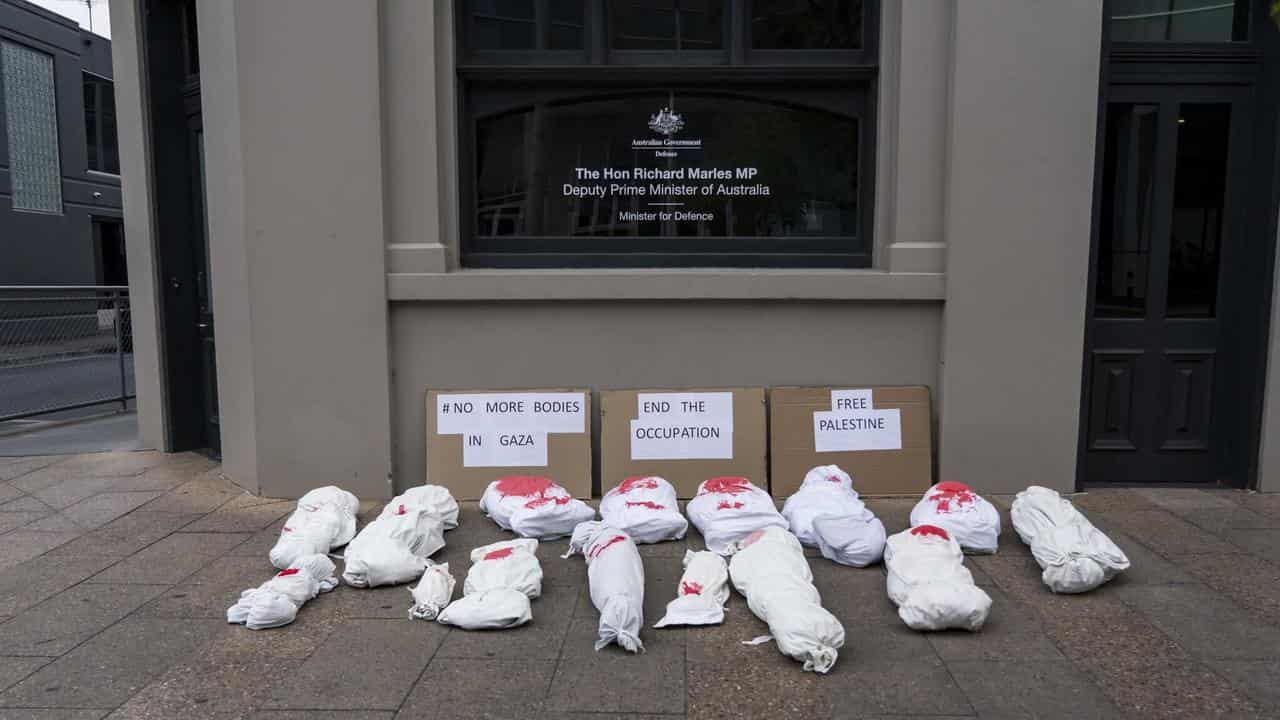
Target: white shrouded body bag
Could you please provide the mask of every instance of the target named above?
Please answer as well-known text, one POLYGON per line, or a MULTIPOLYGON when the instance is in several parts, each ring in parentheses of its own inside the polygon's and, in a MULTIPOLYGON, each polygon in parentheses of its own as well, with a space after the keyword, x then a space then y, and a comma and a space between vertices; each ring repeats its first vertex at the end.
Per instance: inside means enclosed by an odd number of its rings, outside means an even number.
POLYGON ((687 550, 683 560, 684 569, 677 588, 677 597, 668 603, 664 616, 652 627, 659 628, 669 626, 692 625, 709 625, 720 624, 724 618, 724 608, 729 596, 729 581, 727 564, 721 556, 709 551, 697 551, 687 550))
POLYGON ((1032 485, 1016 495, 1011 507, 1011 520, 1020 538, 1029 545, 1033 555, 1043 570, 1042 579, 1051 590, 1058 593, 1081 593, 1095 589, 1129 567, 1130 563, 1124 552, 1099 530, 1068 500, 1052 489, 1032 485))
POLYGON ((974 583, 971 572, 963 565, 964 556, 959 544, 945 529, 931 525, 920 525, 891 536, 887 540, 884 558, 887 571, 887 590, 889 598, 898 606, 898 614, 907 626, 916 630, 962 629, 976 631, 981 629, 990 611, 991 598, 974 583))
POLYGON ((438 622, 470 630, 504 629, 518 626, 532 620, 530 599, 540 597, 543 573, 536 555, 538 541, 533 539, 518 539, 494 543, 474 549, 470 555, 472 564, 464 581, 463 597, 447 606, 436 618, 438 622))
POLYGON ((356 517, 359 507, 359 502, 355 495, 335 486, 327 486, 310 490, 299 499, 295 510, 285 522, 278 540, 269 553, 269 559, 273 566, 279 569, 287 569, 300 557, 312 554, 327 554, 332 550, 348 543, 356 535, 356 517))
POLYGON ((444 530, 448 531, 458 527, 459 505, 448 489, 442 486, 429 484, 410 488, 402 494, 397 496, 383 508, 382 514, 393 512, 401 505, 426 507, 436 512, 441 518, 444 524, 444 530))
POLYGON ((333 575, 335 568, 333 561, 323 554, 312 554, 298 558, 288 567, 258 587, 243 591, 236 603, 227 610, 227 622, 235 624, 245 624, 248 628, 256 630, 282 626, 293 622, 301 606, 319 594, 334 589, 340 582, 333 575))
POLYGON ((836 465, 814 467, 807 473, 801 486, 784 504, 782 514, 789 524, 791 531, 803 545, 819 547, 824 557, 841 564, 862 567, 881 561, 886 537, 884 526, 865 505, 853 487, 853 479, 836 465))
POLYGON ((345 549, 343 580, 352 587, 369 587, 410 582, 420 577, 430 563, 427 557, 444 547, 444 523, 440 515, 430 508, 392 501, 378 517, 363 528, 345 549))
POLYGON ((733 545, 757 530, 771 526, 787 529, 788 522, 777 510, 772 497, 743 477, 716 477, 701 483, 695 497, 688 502, 686 509, 690 519, 703 536, 707 549, 721 555, 731 555, 733 545))
POLYGON ((669 482, 660 477, 629 477, 605 494, 600 503, 600 515, 604 522, 625 532, 637 543, 643 544, 682 539, 687 532, 688 522, 680 512, 675 489, 669 482))
POLYGON ((644 574, 642 561, 635 544, 626 533, 603 522, 593 521, 581 523, 574 531, 565 557, 581 552, 587 562, 589 590, 592 602, 600 614, 598 637, 594 647, 598 651, 613 642, 631 653, 643 652, 643 645, 639 636, 643 621, 644 574))
POLYGON ((416 586, 409 589, 413 599, 409 613, 410 619, 434 620, 451 601, 456 581, 449 571, 449 563, 432 564, 427 567, 416 586))
POLYGON ((735 588, 744 595, 752 612, 767 624, 780 652, 803 664, 804 670, 825 673, 833 667, 845 639, 844 627, 832 614, 823 608, 801 545, 795 536, 783 527, 770 526, 753 533, 742 541, 729 563, 729 571, 735 588))
POLYGON ((977 494, 967 485, 957 482, 942 482, 928 489, 922 498, 913 508, 910 515, 911 526, 932 525, 947 530, 965 552, 990 554, 997 551, 1001 525, 999 511, 988 501, 977 494))
POLYGON ((571 534, 578 523, 593 519, 596 513, 589 505, 573 497, 567 490, 544 477, 528 476, 512 476, 499 479, 489 484, 481 498, 480 509, 501 527, 526 538, 551 539, 571 534))

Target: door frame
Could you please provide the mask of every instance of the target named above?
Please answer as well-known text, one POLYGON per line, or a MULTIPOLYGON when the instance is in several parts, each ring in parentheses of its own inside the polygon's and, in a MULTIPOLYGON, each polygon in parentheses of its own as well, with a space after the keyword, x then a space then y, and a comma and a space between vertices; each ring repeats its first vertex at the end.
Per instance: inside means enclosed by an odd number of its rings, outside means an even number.
MULTIPOLYGON (((1082 373, 1077 451, 1076 490, 1084 490, 1090 479, 1086 478, 1094 338, 1091 324, 1095 308, 1107 108, 1114 97, 1113 89, 1131 85, 1167 85, 1244 86, 1252 89, 1251 152, 1260 159, 1244 175, 1245 190, 1238 199, 1248 206, 1243 214, 1244 245, 1257 248, 1266 261, 1247 265, 1247 281, 1227 290, 1259 301, 1243 303, 1245 315, 1222 325, 1223 336, 1231 338, 1241 370, 1236 381, 1246 388, 1265 388, 1272 298, 1275 288, 1276 237, 1280 201, 1280 94, 1265 90, 1280 86, 1280 30, 1270 19, 1266 0, 1252 0, 1249 41, 1217 44, 1193 43, 1128 43, 1114 47, 1109 37, 1110 0, 1104 0, 1097 114, 1089 260, 1082 347, 1082 373)), ((1227 450, 1231 465, 1226 469, 1230 487, 1256 488, 1263 416, 1267 392, 1245 393, 1249 405, 1227 450)), ((1187 483, 1158 483, 1168 488, 1187 483)))

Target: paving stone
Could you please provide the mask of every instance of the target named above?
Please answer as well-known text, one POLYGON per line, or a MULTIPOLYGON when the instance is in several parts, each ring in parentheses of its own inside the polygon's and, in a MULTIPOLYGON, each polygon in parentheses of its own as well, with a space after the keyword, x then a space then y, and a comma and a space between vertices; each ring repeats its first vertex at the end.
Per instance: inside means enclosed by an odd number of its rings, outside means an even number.
POLYGON ((1117 585, 1128 584, 1159 585, 1163 584, 1195 582, 1194 578, 1174 563, 1161 556, 1133 537, 1121 531, 1099 527, 1123 551, 1130 562, 1130 567, 1108 582, 1117 585))
POLYGON ((1150 500, 1131 489, 1125 488, 1092 488, 1085 492, 1064 495, 1080 510, 1084 512, 1093 520, 1093 513, 1105 511, 1119 511, 1152 509, 1156 507, 1150 500))
POLYGON ((12 616, 82 581, 113 563, 117 559, 88 556, 58 556, 48 554, 41 557, 0 571, 0 616, 12 616))
POLYGON ((1080 665, 1127 718, 1182 718, 1194 720, 1211 717, 1260 717, 1258 707, 1242 692, 1198 662, 1188 660, 1172 663, 1156 663, 1133 666, 1116 666, 1103 659, 1084 660, 1080 665))
POLYGON ((556 661, 552 659, 501 659, 489 660, 441 658, 438 654, 412 691, 396 718, 509 718, 523 720, 537 715, 542 709, 547 690, 556 671, 556 661))
POLYGON ((246 539, 246 534, 202 533, 174 533, 134 554, 92 578, 90 582, 113 583, 169 584, 178 583, 246 539))
POLYGON ((66 458, 13 479, 12 483, 28 492, 34 492, 70 480, 96 479, 136 475, 150 468, 167 463, 166 454, 157 452, 117 452, 79 455, 66 458))
MULTIPOLYGON (((232 549, 228 554, 236 556, 243 556, 267 558, 271 550, 280 537, 281 529, 288 520, 287 515, 272 523, 267 527, 252 534, 248 540, 232 549)), ((340 552, 339 548, 333 549, 340 552)))
POLYGON ((94 477, 90 478, 73 478, 45 488, 33 491, 31 495, 52 508, 60 510, 71 506, 85 499, 109 490, 117 478, 107 477, 94 477))
POLYGON ((195 514, 152 512, 144 508, 127 514, 60 547, 51 554, 60 555, 96 555, 123 557, 133 554, 190 523, 201 516, 195 514))
POLYGON ((1248 492, 1240 492, 1230 496, 1236 503, 1256 513, 1271 517, 1280 517, 1280 493, 1259 493, 1250 491, 1248 492))
POLYGON ((1135 510, 1131 511, 1107 511, 1098 514, 1102 519, 1100 527, 1119 530, 1128 534, 1159 554, 1167 558, 1197 554, 1240 552, 1240 550, 1226 541, 1164 510, 1135 510))
POLYGON ((287 516, 295 509, 296 503, 292 501, 287 501, 247 506, 239 506, 234 499, 222 507, 191 524, 186 530, 192 532, 256 532, 287 516))
POLYGON ((1233 491, 1209 491, 1193 488, 1147 487, 1131 489, 1131 492, 1150 501, 1155 506, 1180 514, 1185 511, 1213 508, 1229 509, 1236 504, 1225 494, 1233 491))
POLYGON ((86 583, 75 586, 16 616, 0 625, 0 634, 5 637, 3 653, 18 656, 55 656, 63 654, 127 615, 166 589, 164 585, 107 585, 86 583))
POLYGON ((37 657, 22 657, 0 656, 0 691, 5 690, 30 675, 44 665, 51 661, 51 658, 37 657))
POLYGON ((549 712, 587 711, 651 713, 678 713, 684 711, 685 690, 685 645, 683 631, 670 632, 654 631, 642 633, 645 652, 634 656, 613 644, 596 652, 593 645, 597 639, 597 622, 592 618, 575 618, 570 626, 545 706, 549 712))
POLYGON ((1230 682, 1238 689, 1247 694, 1251 700, 1266 712, 1273 714, 1280 714, 1280 661, 1206 660, 1205 664, 1230 682))
POLYGON ((244 492, 228 480, 211 472, 186 482, 166 493, 148 505, 147 510, 184 513, 210 513, 237 496, 244 492))
POLYGON ((20 528, 9 532, 3 535, 4 552, 0 556, 0 570, 20 564, 47 552, 78 537, 81 532, 39 532, 20 528))
POLYGON ((0 535, 26 526, 47 516, 49 512, 33 512, 21 511, 17 512, 3 511, 0 514, 0 535))
POLYGON ((11 483, 6 481, 0 481, 0 503, 8 503, 26 496, 25 492, 11 483))
POLYGON ((86 531, 62 513, 52 513, 25 526, 25 530, 40 532, 54 532, 82 534, 86 531))
POLYGON ((1205 530, 1216 535, 1221 535, 1228 530, 1241 529, 1280 528, 1280 516, 1267 516, 1234 504, 1226 508, 1218 507, 1187 510, 1180 513, 1180 517, 1205 530))
POLYGON ((3 717, 7 720, 99 720, 107 715, 110 710, 104 709, 61 709, 11 708, 5 710, 3 717))
POLYGON ((1091 718, 1122 717, 1121 713, 1087 676, 1065 661, 963 661, 948 663, 948 668, 979 715, 985 717, 1087 717, 1091 718))
POLYGON ((0 695, 0 707, 43 707, 47 708, 86 707, 114 708, 125 701, 176 661, 197 651, 225 623, 214 621, 162 620, 132 618, 124 619, 0 695))
POLYGON ((347 621, 337 627, 321 646, 297 669, 267 692, 261 707, 265 709, 371 709, 394 710, 400 706, 449 630, 440 624, 401 620, 361 619, 347 621))
POLYGON ((980 632, 974 633, 961 630, 916 634, 926 638, 943 661, 964 660, 993 660, 997 661, 1018 660, 1065 660, 1064 656, 1042 629, 1038 615, 1021 603, 1011 599, 997 588, 983 588, 992 598, 992 608, 987 620, 980 632))
POLYGON ((22 457, 0 458, 0 481, 7 482, 39 469, 47 467, 57 462, 68 459, 64 456, 38 456, 22 457))
POLYGON ((1280 529, 1234 529, 1223 532, 1222 536, 1235 545, 1267 561, 1280 565, 1280 529))
POLYGON ((115 492, 99 494, 84 500, 63 510, 63 515, 80 527, 87 529, 96 529, 158 497, 161 493, 153 491, 151 492, 115 492))
MULTIPOLYGON (((276 571, 265 558, 250 558, 226 556, 215 560, 179 584, 166 589, 140 610, 140 614, 152 617, 177 618, 225 618, 227 608, 234 604, 243 590, 258 586, 272 577, 276 571)), ((325 602, 331 602, 334 592, 325 596, 325 602)), ((339 587, 345 591, 351 588, 339 587)))
POLYGON ((116 479, 112 486, 113 491, 166 491, 171 490, 196 477, 219 467, 218 463, 206 457, 193 453, 184 453, 176 456, 178 459, 171 463, 151 468, 138 475, 125 477, 116 479))
MULTIPOLYGON (((814 573, 814 585, 818 589, 823 606, 843 621, 858 619, 884 619, 898 622, 897 609, 887 596, 885 572, 882 565, 863 568, 845 568, 832 565, 832 570, 820 569, 814 573)), ((812 562, 811 567, 820 567, 817 562, 812 562)))
POLYGON ((47 514, 54 512, 53 508, 41 501, 36 497, 31 495, 21 494, 15 498, 0 505, 0 512, 37 512, 47 514))
POLYGON ((1276 592, 1280 585, 1280 567, 1252 555, 1230 555, 1226 556, 1202 555, 1188 557, 1182 560, 1183 566, 1202 582, 1240 606, 1247 609, 1264 622, 1280 628, 1280 593, 1276 592))
POLYGON ((865 505, 880 519, 886 530, 887 534, 894 534, 910 527, 909 517, 911 510, 918 501, 918 498, 864 498, 865 505))
POLYGON ((394 717, 394 713, 390 711, 324 711, 302 710, 298 711, 280 710, 273 711, 259 711, 249 716, 249 720, 390 720, 394 717))
POLYGON ((1221 659, 1280 659, 1280 629, 1259 624, 1232 603, 1201 585, 1171 585, 1160 587, 1129 587, 1124 597, 1126 603, 1146 616, 1154 624, 1193 654, 1199 657, 1221 659))
MULTIPOLYGON (((453 629, 435 654, 437 658, 463 658, 474 659, 493 658, 554 660, 558 658, 574 615, 575 603, 581 603, 575 588, 568 586, 544 586, 542 596, 532 602, 533 621, 520 627, 503 631, 469 631, 453 629)), ((404 596, 396 601, 397 617, 405 617, 408 606, 408 592, 399 587, 404 596)), ((343 594, 336 599, 341 603, 364 592, 357 591, 343 594)), ((646 621, 650 627, 657 616, 646 616, 646 621)))

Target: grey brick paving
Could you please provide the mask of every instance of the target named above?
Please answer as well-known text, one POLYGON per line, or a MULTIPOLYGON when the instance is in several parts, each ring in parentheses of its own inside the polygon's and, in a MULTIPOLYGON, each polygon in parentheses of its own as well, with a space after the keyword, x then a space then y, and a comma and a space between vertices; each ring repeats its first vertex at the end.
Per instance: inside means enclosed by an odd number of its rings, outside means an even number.
MULTIPOLYGON (((992 614, 984 631, 920 634, 903 627, 885 593, 884 568, 842 569, 808 552, 823 604, 844 623, 847 640, 835 669, 825 677, 803 672, 771 643, 747 647, 742 641, 768 632, 735 593, 720 627, 651 630, 675 590, 684 549, 704 546, 694 528, 684 541, 641 548, 646 573, 644 655, 593 650, 597 622, 581 557, 561 560, 565 539, 541 544, 545 594, 533 603, 534 622, 507 632, 471 633, 405 619, 410 596, 405 586, 364 590, 343 587, 308 604, 289 628, 256 633, 225 623, 225 610, 245 588, 258 585, 275 571, 265 557, 293 503, 247 495, 219 475, 217 464, 191 454, 112 453, 0 460, 0 718, 247 718, 259 720, 386 720, 393 718, 590 718, 841 717, 859 718, 1280 717, 1280 496, 1197 489, 1105 489, 1075 496, 1075 502, 1131 556, 1132 570, 1087 596, 1053 596, 1041 584, 1039 568, 1008 525, 1008 497, 994 497, 1005 522, 998 555, 967 558, 975 579, 994 599, 992 614)), ((466 502, 461 524, 435 559, 449 562, 461 586, 473 547, 509 537, 466 502)), ((912 499, 874 498, 868 503, 892 533, 905 527, 912 499)), ((362 523, 381 507, 366 500, 362 523)))

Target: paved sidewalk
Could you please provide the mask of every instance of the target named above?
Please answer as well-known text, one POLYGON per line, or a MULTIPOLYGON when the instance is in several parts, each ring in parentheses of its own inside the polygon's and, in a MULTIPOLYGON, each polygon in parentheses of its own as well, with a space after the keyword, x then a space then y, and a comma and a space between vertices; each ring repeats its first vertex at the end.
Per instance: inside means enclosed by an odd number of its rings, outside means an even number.
MULTIPOLYGON (((883 568, 846 569, 816 557, 810 560, 824 604, 846 625, 847 641, 834 670, 824 677, 804 672, 770 645, 744 646, 740 642, 767 632, 735 593, 723 627, 643 631, 644 655, 592 651, 597 615, 587 598, 583 559, 560 560, 565 541, 545 543, 538 553, 547 576, 530 625, 511 631, 472 634, 406 618, 410 595, 404 587, 364 590, 343 587, 308 604, 289 628, 258 632, 226 624, 224 612, 242 589, 260 584, 274 572, 265 557, 293 503, 245 495, 220 476, 214 463, 193 455, 115 454, 0 459, 0 718, 255 718, 272 720, 447 717, 581 718, 844 717, 1275 717, 1280 714, 1280 495, 1182 489, 1096 491, 1074 499, 1129 555, 1135 566, 1119 579, 1086 596, 1053 596, 1042 585, 1034 562, 1007 523, 999 554, 967 561, 995 605, 983 632, 917 634, 903 627, 886 597, 883 568)), ((702 547, 693 530, 686 542, 644 546, 647 625, 655 621, 674 593, 684 549, 702 547)), ((470 549, 505 536, 469 502, 437 559, 449 562, 461 588, 470 549)), ((891 533, 906 527, 910 500, 870 500, 891 533)), ((364 503, 362 523, 379 504, 364 503)))

